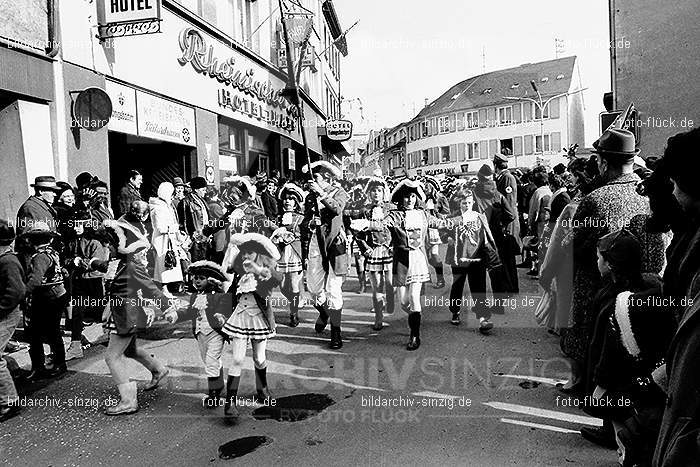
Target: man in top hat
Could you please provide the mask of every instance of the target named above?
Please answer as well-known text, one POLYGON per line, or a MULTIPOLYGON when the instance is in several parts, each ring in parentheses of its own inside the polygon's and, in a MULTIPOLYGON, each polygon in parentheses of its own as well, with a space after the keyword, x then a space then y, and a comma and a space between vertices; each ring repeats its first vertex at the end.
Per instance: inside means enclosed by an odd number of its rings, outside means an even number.
POLYGON ((143 181, 143 177, 141 173, 135 170, 130 170, 128 174, 129 176, 127 181, 120 191, 118 201, 119 207, 119 211, 118 215, 123 215, 128 213, 133 202, 139 200, 143 200, 140 190, 143 181))
POLYGON ((664 245, 660 234, 654 234, 646 232, 646 221, 650 214, 649 201, 635 191, 640 179, 633 171, 634 158, 639 152, 635 147, 635 137, 629 130, 611 129, 604 132, 600 138, 593 144, 603 185, 582 198, 572 221, 572 229, 562 242, 564 248, 571 248, 574 253, 573 269, 572 326, 562 337, 562 351, 573 360, 571 384, 576 384, 583 376, 581 372, 585 367, 591 336, 591 326, 596 317, 593 313, 593 298, 602 285, 597 265, 596 245, 599 238, 609 233, 626 227, 636 235, 643 247, 642 272, 658 274, 661 270, 664 260, 664 245))
POLYGON ((207 183, 204 177, 197 176, 190 180, 190 186, 192 190, 177 206, 178 219, 182 230, 190 237, 192 241, 190 249, 191 261, 194 262, 207 259, 207 253, 209 244, 209 240, 204 231, 209 225, 210 219, 211 218, 205 198, 207 187, 207 183))
POLYGON ((31 229, 38 222, 44 223, 53 232, 57 231, 56 211, 54 210, 53 206, 57 193, 60 189, 56 182, 55 177, 51 176, 38 176, 31 185, 34 189, 34 195, 30 196, 18 210, 16 228, 18 237, 31 229))
POLYGON ((8 343, 21 319, 20 302, 24 299, 26 290, 23 278, 24 274, 21 263, 12 250, 12 244, 15 238, 15 231, 11 224, 0 218, 0 423, 16 415, 19 411, 19 405, 13 403, 19 398, 10 373, 7 368, 7 364, 2 356, 8 343))
POLYGON ((508 292, 514 294, 519 293, 519 289, 515 256, 519 254, 522 249, 522 245, 520 233, 520 224, 518 220, 518 184, 516 178, 508 169, 508 157, 502 154, 496 154, 493 160, 495 175, 494 179, 498 190, 505 198, 515 213, 515 221, 508 224, 505 230, 505 235, 500 241, 496 239, 499 255, 504 266, 503 271, 508 284, 508 292))
MULTIPOLYGON (((306 275, 307 285, 314 301, 314 307, 320 312, 315 328, 318 333, 323 332, 330 318, 331 326, 331 336, 330 347, 334 349, 342 348, 341 325, 341 316, 343 304, 342 285, 348 268, 347 241, 343 221, 343 212, 348 201, 348 194, 337 182, 342 176, 340 169, 325 161, 318 161, 311 164, 314 180, 309 183, 310 192, 305 201, 304 220, 302 226, 302 256, 306 263, 306 275)), ((309 174, 309 166, 305 165, 301 171, 309 174)))

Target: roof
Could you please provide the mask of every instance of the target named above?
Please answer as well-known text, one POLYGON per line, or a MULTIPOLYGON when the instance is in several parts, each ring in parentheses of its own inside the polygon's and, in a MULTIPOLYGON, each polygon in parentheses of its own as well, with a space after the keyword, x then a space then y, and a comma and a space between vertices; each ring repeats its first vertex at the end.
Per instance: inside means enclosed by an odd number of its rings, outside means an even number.
POLYGON ((438 98, 423 109, 414 119, 443 114, 460 110, 491 106, 510 101, 502 98, 505 96, 537 98, 537 95, 530 85, 530 81, 534 79, 542 97, 569 92, 575 65, 576 55, 542 62, 524 64, 517 67, 491 72, 469 78, 453 86, 438 98), (548 79, 543 82, 544 77, 548 79))

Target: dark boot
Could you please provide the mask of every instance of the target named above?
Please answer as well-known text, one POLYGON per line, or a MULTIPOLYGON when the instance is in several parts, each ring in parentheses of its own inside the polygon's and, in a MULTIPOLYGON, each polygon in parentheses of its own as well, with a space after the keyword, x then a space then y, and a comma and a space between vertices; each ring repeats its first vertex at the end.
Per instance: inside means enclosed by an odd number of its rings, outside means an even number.
POLYGON ((272 396, 268 388, 266 368, 260 368, 262 369, 255 368, 256 380, 256 388, 257 396, 260 402, 271 401, 272 396))
POLYGON ((213 408, 218 406, 221 393, 224 387, 223 374, 223 370, 221 370, 219 376, 215 377, 207 377, 208 389, 208 396, 204 399, 204 404, 206 408, 213 408))
POLYGON ((363 272, 358 274, 359 286, 359 288, 357 292, 361 294, 366 292, 366 273, 363 272))
POLYGON ((238 388, 240 381, 240 376, 228 376, 226 387, 227 387, 227 396, 224 405, 224 417, 238 418, 239 414, 236 404, 236 400, 238 388))
POLYGON ((298 312, 299 305, 299 301, 300 293, 294 293, 290 302, 290 318, 289 327, 297 327, 299 323, 298 312))
POLYGON ((410 339, 407 345, 407 350, 412 351, 418 349, 420 345, 420 334, 421 312, 410 312, 408 319, 410 330, 410 339))
POLYGON ((389 285, 385 285, 384 289, 385 291, 385 295, 386 305, 385 312, 388 314, 393 314, 395 309, 395 297, 394 290, 393 286, 389 285))
POLYGON ((373 311, 375 315, 375 322, 373 326, 373 330, 378 331, 383 328, 383 316, 384 302, 374 297, 373 298, 373 311))
POLYGON ((328 322, 329 316, 327 312, 323 306, 315 305, 314 304, 314 308, 319 312, 319 316, 315 324, 315 332, 320 333, 324 331, 326 327, 328 322))
POLYGON ((445 287, 445 285, 443 269, 442 262, 438 265, 434 266, 436 273, 436 282, 432 287, 436 289, 441 289, 445 287))
POLYGON ((329 344, 330 349, 336 350, 342 348, 343 345, 340 326, 331 326, 331 333, 330 346, 329 344))

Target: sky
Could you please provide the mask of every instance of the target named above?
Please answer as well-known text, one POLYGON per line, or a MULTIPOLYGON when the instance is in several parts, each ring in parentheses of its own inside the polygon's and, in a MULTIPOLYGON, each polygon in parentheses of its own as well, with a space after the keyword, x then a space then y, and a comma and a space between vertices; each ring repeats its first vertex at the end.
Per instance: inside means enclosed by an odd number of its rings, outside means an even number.
POLYGON ((603 93, 610 91, 608 0, 491 0, 485 1, 463 0, 434 0, 430 2, 411 0, 333 0, 342 27, 347 28, 359 19, 359 23, 347 35, 349 54, 341 64, 341 93, 346 101, 360 98, 368 128, 392 127, 413 117, 424 105, 425 99, 432 101, 458 82, 482 73, 555 58, 555 38, 563 40, 564 53, 559 56, 577 55, 584 92, 586 147, 599 137, 598 114, 603 111, 603 93))

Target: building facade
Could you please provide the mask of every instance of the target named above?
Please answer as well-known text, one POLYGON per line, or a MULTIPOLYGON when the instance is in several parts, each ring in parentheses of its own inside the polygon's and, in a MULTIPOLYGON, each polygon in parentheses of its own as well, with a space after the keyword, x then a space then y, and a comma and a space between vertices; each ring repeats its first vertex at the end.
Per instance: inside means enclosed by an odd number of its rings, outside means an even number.
MULTIPOLYGON (((15 82, 0 84, 0 112, 15 113, 20 124, 26 114, 42 125, 25 133, 31 142, 13 141, 12 160, 23 158, 26 169, 8 210, 16 209, 28 192, 28 183, 36 174, 49 174, 71 182, 78 173, 88 171, 108 182, 114 195, 125 182, 128 169, 135 169, 144 173, 144 196, 155 194, 158 184, 177 176, 187 179, 201 174, 215 187, 228 174, 254 175, 278 170, 286 178, 296 178, 306 160, 296 109, 287 93, 286 50, 277 0, 148 0, 137 4, 160 8, 159 33, 100 39, 96 34, 102 8, 111 8, 108 0, 60 2, 52 16, 37 10, 26 23, 39 26, 34 43, 49 43, 51 33, 59 46, 52 57, 41 47, 27 51, 11 48, 13 38, 27 38, 28 31, 0 31, 2 65, 18 72, 9 74, 15 82), (105 91, 113 108, 106 125, 100 129, 84 128, 76 111, 76 100, 89 87, 105 91), (8 102, 20 101, 17 111, 7 110, 8 102)), ((342 32, 331 0, 305 0, 301 2, 285 2, 285 7, 313 16, 313 27, 299 80, 307 140, 312 160, 333 158, 340 149, 321 132, 326 120, 339 115, 340 61, 348 50, 344 40, 333 42, 342 32)), ((20 5, 3 24, 22 25, 28 11, 20 5)), ((0 141, 11 131, 0 127, 0 141)), ((22 0, 26 7, 37 2, 22 0)))
POLYGON ((557 59, 488 73, 470 78, 455 85, 437 99, 429 104, 413 119, 407 123, 406 164, 408 176, 431 175, 474 175, 481 165, 498 153, 505 154, 512 159, 511 167, 530 167, 538 163, 551 165, 566 161, 563 148, 575 143, 584 146, 584 123, 581 87, 576 56, 557 59), (533 101, 545 104, 543 112, 533 101))

